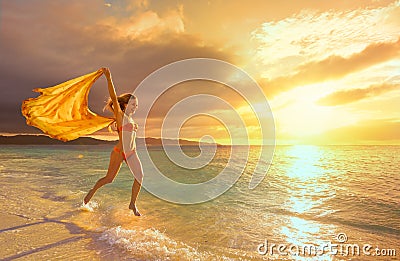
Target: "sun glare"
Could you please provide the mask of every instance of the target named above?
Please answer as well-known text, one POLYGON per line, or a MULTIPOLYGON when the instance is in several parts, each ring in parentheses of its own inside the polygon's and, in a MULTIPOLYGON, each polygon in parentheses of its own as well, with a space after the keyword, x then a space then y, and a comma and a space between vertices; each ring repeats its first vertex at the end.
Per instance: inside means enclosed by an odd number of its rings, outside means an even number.
POLYGON ((321 157, 319 149, 317 146, 303 145, 295 145, 287 152, 287 156, 291 158, 292 165, 289 169, 287 173, 288 177, 297 178, 303 180, 309 179, 313 179, 323 174, 321 167, 319 167, 318 163, 321 157))

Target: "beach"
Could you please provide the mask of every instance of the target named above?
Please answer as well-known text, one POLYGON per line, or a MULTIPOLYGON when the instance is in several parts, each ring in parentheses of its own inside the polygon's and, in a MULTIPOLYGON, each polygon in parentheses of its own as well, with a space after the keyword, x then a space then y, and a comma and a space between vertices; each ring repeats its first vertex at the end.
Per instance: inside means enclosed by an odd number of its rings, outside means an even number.
MULTIPOLYGON (((397 250, 400 242, 400 226, 399 217, 400 185, 399 164, 400 146, 277 146, 271 168, 262 183, 253 190, 247 188, 254 167, 257 149, 252 149, 246 169, 236 184, 221 196, 208 202, 191 205, 173 204, 160 199, 143 189, 140 193, 137 204, 143 216, 135 217, 128 208, 133 177, 128 168, 124 165, 115 181, 99 190, 87 206, 82 206, 82 199, 98 178, 106 174, 111 146, 67 145, 35 145, 29 146, 7 145, 0 148, 1 223, 0 228, 0 260, 239 260, 397 260, 390 250, 397 250), (294 254, 295 250, 308 245, 320 246, 338 244, 337 253, 317 252, 294 254), (359 245, 359 252, 344 252, 345 244, 359 245), (285 245, 286 249, 279 252, 272 244, 285 245), (365 245, 372 245, 368 251, 364 250, 365 245)), ((219 148, 214 160, 206 167, 195 171, 184 170, 167 161, 160 148, 154 148, 149 151, 162 172, 167 172, 169 177, 193 182, 216 176, 226 162, 226 148, 219 148)), ((192 156, 198 152, 187 149, 192 156)), ((139 148, 139 157, 143 149, 139 148)))

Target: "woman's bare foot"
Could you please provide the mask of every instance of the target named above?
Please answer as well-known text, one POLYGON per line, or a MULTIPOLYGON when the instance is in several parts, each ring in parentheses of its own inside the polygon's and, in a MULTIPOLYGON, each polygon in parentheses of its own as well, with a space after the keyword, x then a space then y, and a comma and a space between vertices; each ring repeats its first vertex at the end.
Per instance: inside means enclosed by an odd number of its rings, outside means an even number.
POLYGON ((134 212, 135 216, 141 216, 141 215, 137 208, 135 204, 131 202, 129 206, 129 210, 130 209, 134 212))
POLYGON ((93 193, 92 188, 85 197, 84 199, 84 203, 85 205, 89 202, 93 195, 93 193))

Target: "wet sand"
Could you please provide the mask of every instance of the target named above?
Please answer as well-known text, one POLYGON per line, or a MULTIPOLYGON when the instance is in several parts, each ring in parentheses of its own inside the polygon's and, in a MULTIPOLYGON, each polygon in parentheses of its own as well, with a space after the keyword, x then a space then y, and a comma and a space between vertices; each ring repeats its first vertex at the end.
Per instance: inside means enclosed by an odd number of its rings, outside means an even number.
POLYGON ((0 227, 0 243, 1 241, 0 256, 1 260, 44 260, 64 259, 75 260, 86 260, 119 259, 118 254, 112 252, 107 245, 101 246, 98 241, 94 243, 99 235, 84 230, 67 220, 75 213, 83 210, 68 208, 68 204, 48 199, 46 193, 36 191, 36 188, 30 188, 25 185, 8 183, 2 180, 0 196, 1 200, 0 227))

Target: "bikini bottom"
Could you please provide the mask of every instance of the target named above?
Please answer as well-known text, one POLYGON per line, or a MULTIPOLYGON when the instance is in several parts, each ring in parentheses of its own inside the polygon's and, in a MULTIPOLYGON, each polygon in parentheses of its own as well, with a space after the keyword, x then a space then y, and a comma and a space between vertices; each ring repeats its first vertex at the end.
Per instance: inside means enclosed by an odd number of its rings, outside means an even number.
POLYGON ((131 150, 131 151, 126 154, 116 146, 115 146, 113 150, 118 153, 121 153, 125 162, 127 162, 127 159, 133 155, 135 152, 136 154, 136 149, 131 150))

